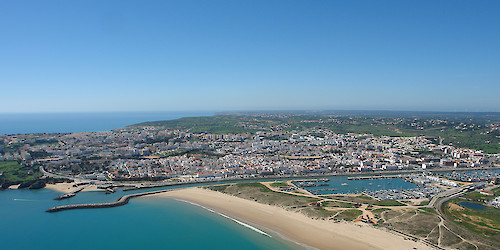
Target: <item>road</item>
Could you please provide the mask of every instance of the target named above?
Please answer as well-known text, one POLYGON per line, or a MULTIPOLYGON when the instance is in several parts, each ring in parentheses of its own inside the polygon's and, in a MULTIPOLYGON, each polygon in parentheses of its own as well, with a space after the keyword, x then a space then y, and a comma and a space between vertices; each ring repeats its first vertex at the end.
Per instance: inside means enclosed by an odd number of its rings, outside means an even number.
POLYGON ((466 191, 468 187, 466 186, 464 187, 454 188, 443 192, 438 194, 432 198, 428 205, 425 206, 428 207, 433 207, 437 209, 435 205, 435 203, 439 200, 437 199, 445 198, 441 200, 440 200, 438 208, 443 202, 444 201, 446 201, 452 198, 449 197, 454 197, 458 194, 463 194, 464 190, 466 191))
POLYGON ((76 182, 79 181, 90 181, 82 178, 78 178, 70 176, 68 176, 60 174, 56 174, 49 172, 45 171, 42 165, 39 167, 40 171, 45 175, 43 176, 54 178, 63 178, 70 179, 76 182))

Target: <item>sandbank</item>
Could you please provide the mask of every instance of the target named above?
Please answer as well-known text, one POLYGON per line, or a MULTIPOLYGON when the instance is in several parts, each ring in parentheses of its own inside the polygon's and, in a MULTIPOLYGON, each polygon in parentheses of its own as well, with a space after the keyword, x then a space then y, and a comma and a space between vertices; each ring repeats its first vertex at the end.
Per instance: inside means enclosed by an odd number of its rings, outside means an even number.
POLYGON ((383 230, 362 224, 346 223, 336 223, 329 221, 311 219, 299 213, 288 211, 282 208, 263 204, 217 192, 199 188, 186 188, 156 195, 189 201, 215 210, 221 213, 241 221, 252 225, 271 234, 276 233, 283 237, 308 246, 320 249, 431 249, 429 246, 409 240, 405 240, 402 236, 383 230))

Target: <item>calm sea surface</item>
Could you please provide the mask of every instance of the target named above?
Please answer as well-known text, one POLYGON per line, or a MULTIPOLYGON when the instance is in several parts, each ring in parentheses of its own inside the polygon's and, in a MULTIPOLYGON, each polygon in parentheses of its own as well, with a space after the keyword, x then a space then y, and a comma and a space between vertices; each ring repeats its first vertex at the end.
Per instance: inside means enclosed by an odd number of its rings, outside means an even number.
POLYGON ((150 121, 167 120, 175 119, 183 117, 196 116, 208 116, 214 114, 211 112, 115 112, 111 113, 44 113, 22 114, 0 114, 0 135, 11 134, 42 133, 57 133, 80 132, 94 132, 111 130, 142 122, 150 121))
MULTIPOLYGON (((0 192, 0 235, 1 249, 294 249, 298 247, 292 243, 283 241, 277 236, 269 237, 205 209, 177 200, 158 197, 146 197, 134 199, 125 206, 108 209, 70 210, 57 213, 45 213, 46 209, 62 203, 52 199, 60 194, 50 190, 31 191, 27 190, 9 190, 0 192)), ((96 192, 79 193, 71 203, 88 202, 112 198, 96 192)))

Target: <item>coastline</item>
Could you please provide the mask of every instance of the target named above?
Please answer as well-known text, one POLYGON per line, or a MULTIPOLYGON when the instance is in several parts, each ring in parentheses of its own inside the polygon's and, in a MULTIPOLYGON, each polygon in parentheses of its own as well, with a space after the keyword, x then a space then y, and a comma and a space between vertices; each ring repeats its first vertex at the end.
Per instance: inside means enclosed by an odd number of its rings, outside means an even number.
MULTIPOLYGON (((75 191, 81 188, 81 186, 79 187, 73 187, 74 183, 57 183, 55 184, 47 184, 45 187, 45 188, 59 192, 64 193, 70 193, 75 191)), ((105 191, 102 189, 98 189, 97 186, 93 185, 86 185, 82 191, 81 189, 81 192, 100 191, 105 191)))
POLYGON ((197 204, 208 209, 212 209, 222 214, 253 226, 265 232, 274 232, 287 239, 302 245, 320 249, 433 249, 422 243, 406 240, 402 236, 362 224, 346 223, 335 223, 328 221, 312 219, 301 214, 289 211, 278 207, 267 205, 217 192, 198 188, 187 188, 154 195, 158 196, 178 199, 197 204))

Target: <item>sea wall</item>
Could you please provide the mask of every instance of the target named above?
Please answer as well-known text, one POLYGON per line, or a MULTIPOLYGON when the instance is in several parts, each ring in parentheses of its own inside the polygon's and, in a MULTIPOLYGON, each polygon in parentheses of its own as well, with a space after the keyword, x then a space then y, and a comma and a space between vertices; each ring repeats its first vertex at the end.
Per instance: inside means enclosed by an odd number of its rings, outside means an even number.
POLYGON ((46 212, 57 212, 66 210, 77 209, 99 208, 107 208, 120 206, 124 205, 128 203, 130 199, 137 197, 171 191, 169 190, 159 190, 157 191, 148 192, 142 193, 132 194, 123 196, 116 201, 114 202, 106 203, 102 203, 80 204, 75 204, 59 206, 54 207, 47 210, 46 212))

